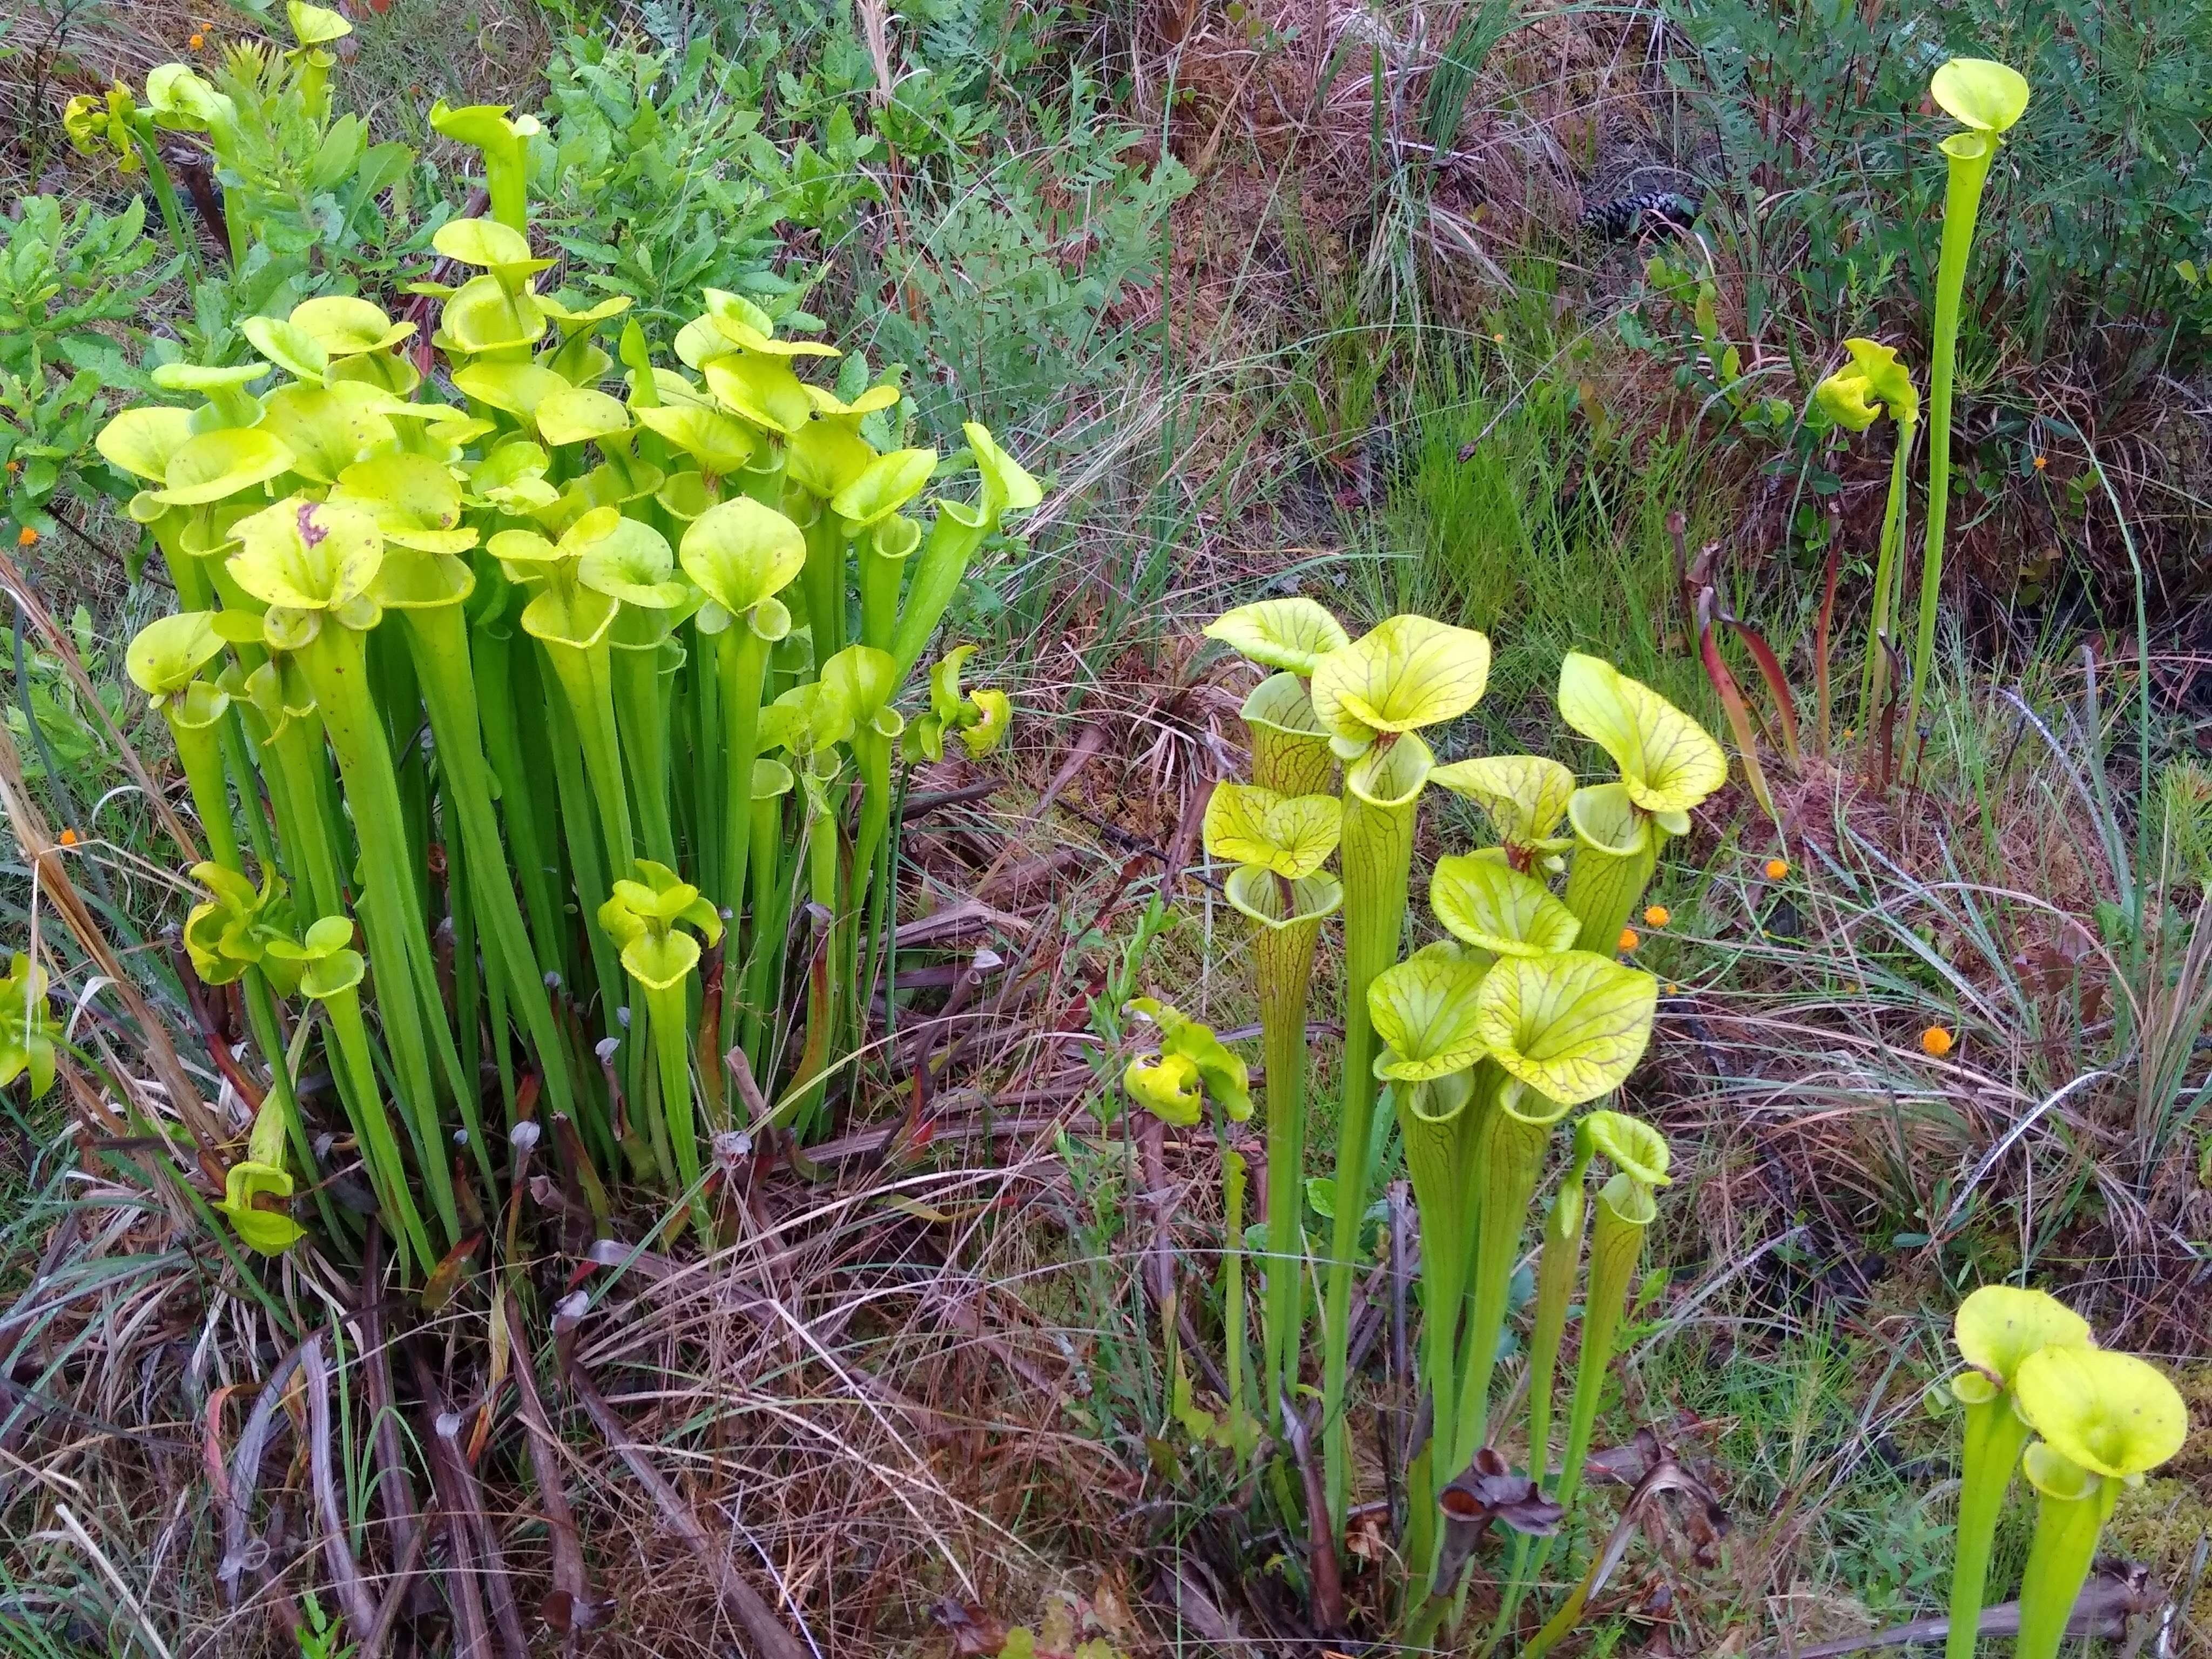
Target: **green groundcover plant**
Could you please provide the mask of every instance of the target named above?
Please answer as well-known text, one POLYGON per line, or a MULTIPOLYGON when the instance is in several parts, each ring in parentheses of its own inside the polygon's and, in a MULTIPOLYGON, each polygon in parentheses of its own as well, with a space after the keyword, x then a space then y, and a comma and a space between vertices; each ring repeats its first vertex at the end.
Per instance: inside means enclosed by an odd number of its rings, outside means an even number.
MULTIPOLYGON (((904 444, 902 398, 848 361, 829 384, 809 375, 840 358, 829 343, 787 333, 744 296, 715 289, 657 358, 624 299, 544 286, 554 263, 531 242, 523 176, 530 123, 497 108, 437 109, 432 124, 480 152, 493 214, 442 224, 434 246, 462 280, 412 285, 437 307, 430 338, 366 298, 328 295, 242 324, 257 356, 240 365, 161 364, 151 378, 167 400, 126 410, 99 433, 100 456, 139 486, 129 509, 160 549, 181 605, 131 642, 128 672, 167 720, 209 848, 187 945, 203 980, 238 984, 274 1083, 247 1209, 282 1208, 283 1176, 317 1192, 327 1243, 343 1250, 360 1222, 321 1200, 331 1160, 357 1160, 410 1271, 422 1275, 465 1239, 503 1179, 495 1141, 536 1118, 556 1135, 580 1201, 604 1220, 617 1176, 657 1185, 713 1241, 717 1138, 777 1124, 812 1133, 851 1075, 872 990, 888 974, 893 818, 905 757, 995 748, 1012 713, 1003 692, 962 689, 965 649, 918 673, 971 556, 1042 491, 980 425, 956 455, 904 444), (290 1082, 287 1016, 319 1026, 344 1123, 326 1159, 290 1082), (769 1092, 765 1120, 737 1103, 756 1084, 769 1092), (927 698, 912 726, 896 705, 910 689, 927 698), (497 1073, 495 1118, 475 1081, 497 1073)), ((297 1234, 251 1222, 240 1235, 257 1249, 297 1234)))

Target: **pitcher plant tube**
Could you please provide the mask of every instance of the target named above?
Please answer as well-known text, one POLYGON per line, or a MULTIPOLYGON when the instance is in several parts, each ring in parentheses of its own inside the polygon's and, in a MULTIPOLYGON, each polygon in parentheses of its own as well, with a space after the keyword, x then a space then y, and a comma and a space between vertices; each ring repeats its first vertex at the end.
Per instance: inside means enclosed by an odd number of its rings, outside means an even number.
POLYGON ((2036 1525, 2020 1596, 2019 1659, 2057 1659, 2075 1601, 2090 1571, 2100 1537, 2122 1489, 2177 1455, 2187 1437, 2190 1421, 2177 1388, 2157 1368, 2136 1357, 2086 1346, 2051 1346, 2037 1350, 2022 1360, 2014 1381, 2017 1409, 2039 1437, 2023 1454, 2024 1470, 2038 1494, 2036 1525))
MULTIPOLYGON (((1909 489, 1909 466, 1919 426, 1919 398, 1910 374, 1893 348, 1870 339, 1856 337, 1844 341, 1850 362, 1820 382, 1814 392, 1820 406, 1838 428, 1854 433, 1865 432, 1886 414, 1893 426, 1893 445, 1887 495, 1878 543, 1860 690, 1858 729, 1869 735, 1876 731, 1888 690, 1889 650, 1893 648, 1897 591, 1897 567, 1909 489)), ((1818 727, 1825 743, 1831 719, 1825 707, 1818 714, 1818 727)))
POLYGON ((1997 1522, 2031 1428, 2016 1407, 2015 1381, 2027 1358, 2046 1347, 2081 1348, 2091 1342, 2087 1322, 2045 1292, 2006 1285, 1978 1288, 1962 1301, 1954 1317, 1954 1341, 1967 1366, 1952 1382, 1952 1393, 1964 1407, 1964 1438, 1947 1659, 1972 1659, 1997 1522))
POLYGON ((1224 885, 1230 903, 1254 923, 1255 973, 1267 1091, 1266 1115, 1267 1248, 1263 1340, 1264 1420, 1272 1420, 1286 1391, 1295 1388, 1303 1335, 1304 1259, 1303 1232, 1307 1008, 1314 957, 1322 922, 1342 906, 1343 887, 1322 867, 1338 848, 1343 809, 1335 796, 1317 793, 1285 797, 1261 786, 1226 783, 1216 787, 1202 822, 1204 844, 1209 855, 1235 865, 1224 885))
POLYGON ((1349 1425, 1344 1415, 1351 1293, 1360 1221, 1366 1207, 1377 1046, 1367 999, 1368 986, 1396 959, 1403 930, 1419 802, 1435 761, 1419 730, 1457 719, 1478 703, 1486 686, 1491 647, 1480 633, 1406 614, 1388 619, 1356 641, 1330 651, 1314 663, 1310 690, 1316 716, 1346 769, 1340 865, 1345 891, 1344 1053, 1330 1258, 1323 1301, 1323 1411, 1325 1484, 1332 1523, 1340 1529, 1349 1498, 1349 1425))
POLYGON ((1638 906, 1666 837, 1687 833, 1690 812, 1727 781, 1725 753, 1698 722, 1648 688, 1595 658, 1569 652, 1562 661, 1557 698, 1565 722, 1607 752, 1620 770, 1618 781, 1577 788, 1571 799, 1567 815, 1576 839, 1565 888, 1564 901, 1582 923, 1578 941, 1583 949, 1609 954, 1638 906))
POLYGON ((1936 70, 1929 86, 1930 98, 1964 128, 1941 141, 1948 168, 1942 233, 1936 280, 1929 376, 1929 453, 1925 537, 1905 732, 1917 730, 1933 653, 1948 524, 1951 428, 1961 302, 1982 193, 2004 134, 2021 119, 2031 99, 2028 83, 2018 72, 2000 63, 1981 58, 1954 58, 1936 70))

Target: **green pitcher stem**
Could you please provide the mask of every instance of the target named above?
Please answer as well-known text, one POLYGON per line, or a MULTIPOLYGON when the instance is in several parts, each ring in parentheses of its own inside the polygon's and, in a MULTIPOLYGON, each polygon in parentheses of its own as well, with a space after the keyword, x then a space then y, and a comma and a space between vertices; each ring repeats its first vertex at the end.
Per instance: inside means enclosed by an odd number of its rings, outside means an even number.
POLYGON ((1972 1659, 1996 1526, 2031 1431, 2014 1410, 2009 1395, 2000 1393, 1992 1399, 1964 1407, 1964 1440, 1946 1659, 1972 1659))
POLYGON ((1366 1194, 1368 1144, 1377 1087, 1372 1069, 1376 1044, 1366 1001, 1369 984, 1395 961, 1403 927, 1416 816, 1415 804, 1379 808, 1346 790, 1340 857, 1343 873, 1345 929, 1344 1047, 1330 1262, 1324 1307, 1323 1436, 1326 1488, 1333 1529, 1340 1536, 1349 1501, 1350 1441, 1344 1408, 1347 1382, 1349 1305, 1366 1194))
POLYGON ((2097 1543, 2114 1507, 2121 1482, 2092 1475, 2089 1492, 2079 1498, 2059 1498, 2039 1492, 2036 1528, 2023 1576, 2020 1607, 2020 1631, 2014 1659, 2056 1659, 2064 1639, 2067 1624, 2092 1565, 2097 1543))
POLYGON ((626 878, 635 860, 635 850, 613 701, 610 647, 604 640, 588 648, 554 641, 542 641, 544 659, 552 666, 567 702, 590 780, 611 879, 626 878))
POLYGON ((1999 141, 1991 134, 1984 137, 1978 155, 1964 159, 1947 155, 1948 179, 1933 325, 1928 425, 1930 444, 1924 547, 1905 731, 1908 745, 1917 727, 1935 640, 1948 515, 1951 434, 1957 340, 1963 290, 1981 196, 1999 141))
MULTIPOLYGON (((1429 1085, 1403 1083, 1393 1091, 1409 1178, 1417 1204, 1421 1242, 1422 1365, 1432 1408, 1431 1480, 1425 1489, 1408 1489, 1409 1510, 1429 1509, 1459 1466, 1452 1458, 1460 1402, 1457 1360, 1459 1328, 1474 1221, 1474 1152, 1488 1109, 1482 1098, 1468 1099, 1456 1115, 1441 1123, 1422 1115, 1429 1085)), ((1424 1583, 1435 1564, 1414 1559, 1409 1565, 1415 1577, 1424 1583)), ((1479 1082, 1478 1097, 1491 1091, 1479 1082)))
POLYGON ((659 1070, 660 1106, 666 1127, 666 1139, 702 1246, 711 1251, 714 1244, 711 1219, 702 1188, 702 1163, 690 1063, 687 981, 664 988, 641 987, 659 1070))
MULTIPOLYGON (((610 879, 599 840, 599 816, 591 799, 592 793, 577 758, 580 749, 564 694, 548 696, 544 711, 553 738, 550 747, 560 817, 563 824, 573 878, 601 1002, 600 1018, 605 1034, 618 1035, 614 1014, 626 994, 627 976, 599 920, 599 910, 611 894, 610 879)), ((579 993, 579 1005, 586 1000, 579 993)))
MULTIPOLYGON (((334 1070, 348 1077, 349 1086, 341 1096, 351 1110, 354 1127, 379 1203, 392 1219, 393 1231, 404 1251, 411 1250, 416 1270, 425 1275, 438 1264, 421 1216, 414 1202, 401 1150, 383 1106, 356 989, 349 987, 322 999, 340 1062, 334 1070)), ((417 1145, 418 1162, 425 1158, 425 1150, 417 1145)))
POLYGON ((726 817, 731 804, 726 798, 727 768, 722 720, 718 639, 690 630, 684 690, 678 701, 689 717, 690 757, 677 763, 672 781, 678 786, 678 839, 689 839, 702 890, 735 922, 742 912, 738 903, 716 884, 728 867, 726 817), (684 821, 686 801, 691 816, 688 827, 684 821))
POLYGON ((752 773, 757 744, 758 716, 769 647, 744 616, 738 617, 715 639, 715 663, 723 726, 723 791, 725 821, 730 827, 724 847, 724 866, 719 902, 735 918, 743 906, 752 836, 746 830, 752 819, 752 773))
POLYGON ((168 721, 194 805, 207 838, 210 860, 227 870, 244 873, 241 851, 233 823, 218 736, 213 726, 192 726, 173 717, 168 721))
POLYGON ((458 605, 403 611, 416 657, 416 674, 438 753, 444 797, 461 836, 465 890, 489 943, 486 964, 502 982, 500 993, 520 1009, 553 1109, 574 1116, 576 1107, 562 1042, 520 907, 507 876, 508 858, 492 805, 489 770, 480 744, 477 686, 471 672, 468 631, 458 605))
POLYGON ((1229 1419, 1249 1410, 1246 1385, 1249 1368, 1249 1340, 1243 1247, 1243 1207, 1248 1170, 1244 1158, 1232 1148, 1224 1153, 1224 1315, 1226 1329, 1225 1358, 1229 1419))
POLYGON ((865 728, 855 732, 851 744, 862 787, 859 823, 854 842, 850 881, 854 894, 848 907, 849 917, 855 927, 866 908, 866 900, 875 873, 878 853, 888 831, 891 801, 892 740, 875 730, 865 728))
MULTIPOLYGON (((1581 1191, 1586 1164, 1577 1162, 1567 1173, 1547 1221, 1540 1258, 1530 1346, 1528 1474, 1540 1492, 1547 1478, 1556 1367, 1580 1259, 1588 1205, 1581 1191)), ((1484 1652, 1494 1651, 1510 1629, 1529 1583, 1530 1535, 1516 1532, 1504 1595, 1484 1652)))
POLYGON ((270 1068, 271 1094, 281 1109, 294 1158, 314 1194, 315 1202, 326 1231, 335 1239, 340 1231, 327 1188, 319 1178, 313 1142, 299 1109, 290 1075, 289 1062, 270 987, 258 967, 248 967, 240 982, 249 1024, 270 1068))
POLYGON ((1267 1261, 1266 1266, 1264 1353, 1267 1387, 1261 1420, 1273 1425, 1285 1394, 1295 1389, 1304 1325, 1303 1300, 1306 1267, 1303 1245, 1305 1082, 1308 1062, 1305 1025, 1313 959, 1321 928, 1316 920, 1279 927, 1256 927, 1255 951, 1266 1091, 1267 1261))
POLYGON ((887 652, 890 647, 896 620, 901 585, 907 560, 904 556, 887 556, 877 550, 873 533, 865 532, 854 545, 858 556, 862 620, 861 643, 887 652))
POLYGON ((894 628, 890 649, 894 667, 893 684, 902 684, 927 647, 972 558, 992 526, 969 523, 958 515, 952 504, 940 502, 936 517, 919 550, 911 556, 915 568, 894 628))
POLYGON ((1595 1200, 1582 1341, 1571 1409, 1569 1432, 1555 1498, 1564 1510, 1571 1510, 1579 1489, 1615 1341, 1642 1253, 1647 1223, 1624 1217, 1601 1193, 1595 1200))
POLYGON ((472 664, 477 684, 479 723, 489 764, 499 784, 501 814, 530 919, 532 940, 540 973, 561 973, 565 964, 566 929, 554 869, 538 805, 543 786, 525 761, 518 720, 513 635, 501 628, 479 625, 471 631, 472 664))
POLYGON ((768 1014, 781 981, 783 940, 788 921, 781 863, 783 797, 750 801, 748 822, 752 850, 750 866, 750 953, 746 962, 738 1037, 755 1076, 764 1091, 770 1085, 763 1070, 766 1056, 763 1048, 768 1014))
MULTIPOLYGON (((1622 1215, 1601 1191, 1595 1200, 1596 1219, 1592 1233, 1582 1343, 1571 1408, 1570 1426, 1555 1501, 1569 1513, 1578 1493, 1616 1335, 1640 1257, 1647 1224, 1622 1215)), ((1522 1651, 1522 1659, 1536 1659, 1576 1626, 1589 1588, 1585 1582, 1522 1651)), ((1557 1535, 1543 1539, 1522 1583, 1539 1580, 1557 1535)))
POLYGON ((677 865, 676 842, 670 813, 668 780, 668 712, 661 692, 659 649, 607 649, 609 678, 621 754, 626 764, 636 828, 648 857, 673 870, 677 865))
MULTIPOLYGON (((363 877, 359 910, 380 991, 379 1005, 406 1109, 425 1150, 423 1176, 449 1244, 459 1243, 463 1233, 437 1115, 430 1063, 428 1017, 436 1020, 445 1050, 452 1046, 439 1003, 422 999, 423 975, 434 975, 416 888, 404 866, 406 841, 396 781, 381 721, 367 693, 366 660, 359 635, 326 617, 298 659, 314 692, 356 820, 363 877)), ((465 1115, 474 1112, 472 1096, 462 1102, 465 1115)), ((469 1086, 456 1076, 457 1093, 469 1086)))
POLYGON ((1626 856, 1601 850, 1578 840, 1571 854, 1563 897, 1565 905, 1583 923, 1576 947, 1608 957, 1616 956, 1620 933, 1626 927, 1656 869, 1659 830, 1651 825, 1643 851, 1626 856))
MULTIPOLYGON (((1534 1190, 1553 1129, 1566 1109, 1554 1107, 1548 1117, 1528 1117, 1502 1098, 1483 1120, 1474 1162, 1482 1185, 1473 1287, 1473 1301, 1452 1450, 1451 1474, 1464 1468, 1486 1437, 1489 1389, 1504 1320, 1510 1283, 1534 1190)), ((1522 1095, 1528 1103, 1551 1108, 1553 1103, 1537 1096, 1522 1095)))
POLYGON ((262 754, 271 758, 289 807, 286 836, 287 852, 299 861, 301 881, 318 917, 340 914, 344 908, 344 889, 324 798, 325 763, 319 718, 294 716, 263 746, 262 754))
POLYGON ((262 812, 260 793, 255 784, 259 776, 238 708, 234 704, 216 724, 217 738, 230 775, 237 783, 240 811, 247 838, 258 861, 265 868, 276 867, 279 862, 268 821, 262 812))
POLYGON ((805 544, 805 560, 798 585, 805 604, 810 629, 815 675, 818 678, 823 665, 845 644, 845 542, 835 515, 817 501, 811 519, 802 524, 805 544))
POLYGON ((1894 451, 1874 581, 1861 691, 1860 732, 1870 739, 1878 724, 1881 702, 1887 694, 1889 669, 1884 642, 1893 630, 1898 562, 1909 480, 1910 456, 1917 438, 1917 422, 1902 421, 1896 423, 1894 451))

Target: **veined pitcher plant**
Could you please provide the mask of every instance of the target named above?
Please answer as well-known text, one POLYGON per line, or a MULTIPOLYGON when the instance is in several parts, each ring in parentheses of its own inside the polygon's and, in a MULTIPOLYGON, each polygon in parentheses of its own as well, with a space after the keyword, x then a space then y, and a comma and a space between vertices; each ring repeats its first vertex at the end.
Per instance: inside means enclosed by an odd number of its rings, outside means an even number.
POLYGON ((1396 959, 1403 929, 1419 803, 1435 760, 1419 730, 1459 718, 1478 703, 1486 686, 1491 647, 1483 635, 1408 614, 1387 619, 1358 640, 1331 650, 1313 661, 1309 689, 1316 716, 1344 768, 1344 815, 1340 864, 1345 890, 1345 1042, 1330 1263, 1324 1294, 1323 1414, 1325 1480, 1333 1523, 1340 1528, 1349 1497, 1349 1426, 1343 1412, 1347 1373, 1349 1307, 1360 1221, 1365 1211, 1377 1047, 1367 997, 1368 986, 1396 959))
POLYGON ((1697 721, 1650 690, 1598 659, 1571 652, 1562 660, 1558 695, 1560 714, 1569 726, 1606 751, 1619 769, 1619 781, 1576 789, 1566 812, 1576 839, 1565 888, 1564 901, 1582 923, 1577 944, 1584 950, 1610 956, 1649 883, 1666 837, 1687 833, 1690 812, 1727 781, 1726 754, 1697 721))
POLYGON ((1317 793, 1288 797, 1258 785, 1217 785, 1202 822, 1207 854, 1235 866, 1224 884, 1230 903, 1255 924, 1255 962, 1267 1088, 1266 1134, 1267 1252, 1263 1362, 1266 1413, 1271 1418, 1296 1382, 1304 1325, 1304 1252, 1303 1233, 1307 1007, 1315 951, 1323 921, 1342 905, 1343 886, 1322 869, 1340 840, 1342 806, 1336 796, 1317 793))
MULTIPOLYGON (((1888 490, 1878 544, 1859 702, 1859 730, 1870 735, 1875 731, 1888 688, 1888 654, 1894 627, 1898 557, 1909 489, 1909 464, 1919 426, 1919 399, 1910 374, 1894 349, 1869 339, 1853 337, 1844 343, 1851 362, 1822 380, 1814 390, 1821 407, 1840 428, 1864 433, 1886 414, 1895 429, 1888 490)), ((1826 736, 1830 721, 1826 708, 1819 711, 1818 729, 1826 736)))

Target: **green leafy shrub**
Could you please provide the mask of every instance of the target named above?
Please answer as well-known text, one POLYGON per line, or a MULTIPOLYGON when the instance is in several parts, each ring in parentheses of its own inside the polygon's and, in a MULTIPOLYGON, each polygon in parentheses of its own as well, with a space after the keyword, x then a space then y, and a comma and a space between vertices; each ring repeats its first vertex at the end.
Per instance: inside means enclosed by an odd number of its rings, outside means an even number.
POLYGON ((1097 89, 1076 76, 1062 108, 1036 107, 1037 142, 1015 153, 947 155, 943 177, 915 193, 906 236, 884 252, 884 289, 903 301, 882 307, 872 319, 874 341, 885 356, 936 366, 936 386, 915 387, 919 415, 932 429, 941 429, 955 407, 974 408, 1002 422, 1024 411, 1042 417, 1108 383, 1126 364, 1141 330, 1112 313, 1124 294, 1158 281, 1165 216, 1190 185, 1189 174, 1170 156, 1149 163, 1137 155, 1142 135, 1105 107, 1097 89))
POLYGON ((879 141, 857 129, 850 106, 837 102, 785 145, 762 131, 762 90, 775 59, 774 36, 744 59, 722 57, 703 39, 682 50, 641 51, 580 35, 563 42, 549 63, 544 138, 533 145, 532 184, 543 225, 554 242, 579 263, 591 288, 634 297, 642 319, 673 328, 702 286, 743 294, 777 318, 792 312, 854 229, 860 209, 878 193, 862 168, 878 151, 879 141), (793 258, 793 245, 804 243, 811 258, 793 258))
POLYGON ((107 487, 90 445, 116 394, 145 390, 145 383, 124 347, 149 298, 175 268, 155 264, 156 245, 144 235, 144 204, 135 200, 119 214, 107 215, 87 202, 66 211, 55 198, 35 196, 22 199, 0 246, 0 464, 5 467, 6 528, 11 543, 21 528, 51 536, 58 528, 49 507, 58 495, 64 501, 85 489, 87 466, 94 470, 94 490, 107 487))

